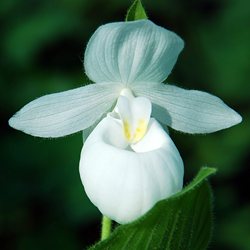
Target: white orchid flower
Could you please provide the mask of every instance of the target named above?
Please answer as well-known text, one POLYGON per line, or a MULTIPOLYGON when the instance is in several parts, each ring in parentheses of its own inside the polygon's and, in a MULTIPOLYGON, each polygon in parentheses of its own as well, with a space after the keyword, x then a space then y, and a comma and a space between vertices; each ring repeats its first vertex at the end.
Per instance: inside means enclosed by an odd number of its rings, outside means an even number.
POLYGON ((86 192, 91 201, 95 204, 102 213, 117 222, 122 224, 130 222, 140 217, 152 208, 158 201, 168 197, 182 189, 183 183, 183 163, 178 151, 169 136, 154 118, 150 118, 151 110, 151 103, 147 98, 141 97, 133 98, 132 93, 128 90, 123 90, 118 100, 116 109, 120 118, 115 118, 117 115, 113 112, 101 121, 89 136, 84 144, 81 155, 80 166, 80 174, 86 192))
POLYGON ((184 44, 182 40, 174 33, 156 25, 148 20, 139 20, 141 21, 109 23, 98 28, 89 41, 85 52, 84 65, 87 76, 96 83, 75 89, 59 93, 47 95, 39 98, 26 105, 9 120, 10 126, 32 135, 42 137, 60 137, 84 130, 94 124, 115 105, 122 89, 129 88, 135 96, 143 96, 149 98, 153 105, 153 116, 163 123, 177 130, 189 133, 209 133, 235 125, 241 121, 241 116, 216 97, 206 93, 194 90, 188 90, 162 83, 170 73, 184 44))
POLYGON ((241 116, 216 97, 204 92, 193 90, 188 90, 162 83, 170 73, 184 44, 181 38, 174 33, 158 26, 148 20, 111 23, 99 27, 90 39, 85 52, 84 65, 87 76, 95 83, 75 89, 38 98, 25 106, 9 120, 10 126, 32 135, 42 137, 60 137, 84 130, 98 123, 102 117, 115 107, 114 111, 101 121, 89 136, 84 145, 81 156, 80 165, 81 177, 86 191, 91 200, 104 214, 121 223, 126 223, 135 219, 146 212, 158 201, 182 189, 183 171, 183 164, 178 151, 168 135, 154 118, 150 118, 152 105, 152 116, 173 129, 189 133, 209 133, 235 125, 241 121, 241 116))

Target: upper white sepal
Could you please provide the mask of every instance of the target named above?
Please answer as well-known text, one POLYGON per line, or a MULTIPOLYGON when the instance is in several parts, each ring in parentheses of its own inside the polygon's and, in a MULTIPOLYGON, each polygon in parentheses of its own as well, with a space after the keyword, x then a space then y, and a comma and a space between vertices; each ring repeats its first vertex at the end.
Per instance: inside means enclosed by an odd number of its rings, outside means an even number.
POLYGON ((102 82, 102 81, 123 83, 127 86, 132 85, 137 82, 161 82, 167 78, 175 64, 179 54, 184 46, 183 40, 173 32, 159 26, 148 20, 139 20, 135 21, 109 23, 98 28, 92 36, 88 43, 85 53, 84 65, 87 76, 94 82, 102 82))
POLYGON ((149 123, 146 135, 137 143, 130 147, 123 137, 121 121, 108 116, 101 121, 89 136, 84 145, 81 153, 80 166, 80 175, 86 192, 91 201, 95 204, 102 213, 118 223, 124 224, 133 221, 141 216, 151 209, 158 201, 168 197, 182 189, 183 183, 183 163, 178 151, 168 134, 164 131, 156 120, 152 118, 149 123))

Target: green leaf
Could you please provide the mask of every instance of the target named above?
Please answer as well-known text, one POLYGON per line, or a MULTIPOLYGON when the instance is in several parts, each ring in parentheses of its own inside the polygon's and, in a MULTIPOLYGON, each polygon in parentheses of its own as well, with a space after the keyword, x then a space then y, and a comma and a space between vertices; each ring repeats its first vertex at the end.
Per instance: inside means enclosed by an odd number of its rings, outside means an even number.
POLYGON ((206 178, 217 171, 213 168, 202 168, 200 171, 191 183, 179 193, 165 200, 159 202, 145 215, 136 221, 129 224, 118 226, 107 240, 102 241, 91 247, 90 250, 98 250, 107 249, 111 250, 124 249, 140 249, 149 250, 153 249, 184 250, 205 250, 211 237, 212 225, 212 213, 211 202, 212 196, 210 187, 206 179, 206 178))
POLYGON ((137 20, 146 19, 148 18, 145 11, 143 6, 140 0, 135 0, 129 9, 126 16, 125 20, 128 21, 133 21, 137 20))

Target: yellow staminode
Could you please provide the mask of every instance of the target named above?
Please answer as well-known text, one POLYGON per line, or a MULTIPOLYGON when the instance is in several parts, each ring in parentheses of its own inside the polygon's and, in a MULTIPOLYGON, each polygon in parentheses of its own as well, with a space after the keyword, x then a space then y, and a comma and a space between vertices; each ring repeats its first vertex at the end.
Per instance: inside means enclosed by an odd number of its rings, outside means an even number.
POLYGON ((127 141, 131 143, 135 143, 142 139, 146 132, 147 128, 147 122, 143 119, 139 119, 136 124, 136 125, 133 132, 132 128, 133 130, 133 126, 131 126, 127 120, 123 121, 124 134, 127 141))
POLYGON ((118 112, 121 120, 122 121, 123 131, 124 136, 128 143, 131 144, 137 143, 139 141, 143 138, 147 131, 147 127, 149 122, 151 113, 151 109, 152 109, 150 100, 144 97, 134 97, 132 93, 129 89, 123 89, 118 99, 116 108, 116 112, 118 112))
POLYGON ((123 123, 124 133, 125 137, 129 142, 131 138, 131 127, 128 121, 125 120, 123 123))
POLYGON ((140 119, 137 124, 134 134, 134 138, 133 142, 137 142, 141 139, 142 139, 146 132, 147 128, 147 124, 145 120, 144 119, 140 119))

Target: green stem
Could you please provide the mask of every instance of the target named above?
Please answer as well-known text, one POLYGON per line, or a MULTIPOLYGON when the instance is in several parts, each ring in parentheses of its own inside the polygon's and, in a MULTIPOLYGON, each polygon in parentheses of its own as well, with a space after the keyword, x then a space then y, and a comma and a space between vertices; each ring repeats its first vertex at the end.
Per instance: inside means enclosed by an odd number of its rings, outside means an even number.
POLYGON ((103 215, 102 222, 101 238, 101 240, 104 240, 108 238, 111 232, 111 227, 112 223, 111 219, 110 219, 107 217, 103 215))

